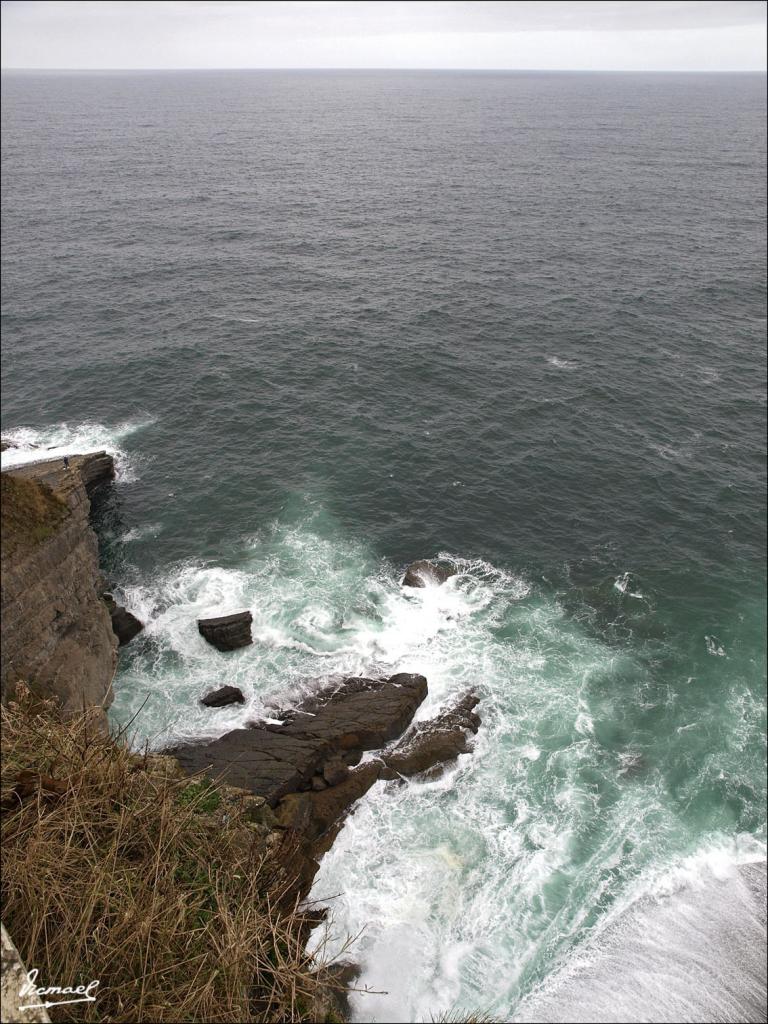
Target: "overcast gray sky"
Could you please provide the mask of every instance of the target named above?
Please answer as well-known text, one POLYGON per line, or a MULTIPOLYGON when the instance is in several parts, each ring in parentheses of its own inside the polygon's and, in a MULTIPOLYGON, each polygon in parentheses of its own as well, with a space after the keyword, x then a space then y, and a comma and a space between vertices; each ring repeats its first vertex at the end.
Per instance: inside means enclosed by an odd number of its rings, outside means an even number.
POLYGON ((61 0, 3 0, 2 5, 2 66, 22 68, 175 68, 346 67, 679 70, 766 70, 766 2, 737 0, 668 2, 599 0, 595 2, 448 0, 297 0, 290 2, 232 2, 228 0, 129 0, 113 2, 68 2, 61 0))

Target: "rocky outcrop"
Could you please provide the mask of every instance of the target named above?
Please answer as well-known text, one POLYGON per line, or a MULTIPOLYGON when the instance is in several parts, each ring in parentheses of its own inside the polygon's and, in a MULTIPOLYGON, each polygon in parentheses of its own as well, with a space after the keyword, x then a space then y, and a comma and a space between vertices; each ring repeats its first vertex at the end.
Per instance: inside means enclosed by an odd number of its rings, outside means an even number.
POLYGON ((227 685, 208 693, 202 697, 200 703, 209 707, 223 707, 236 703, 241 704, 245 703, 245 698, 242 692, 239 688, 227 685))
POLYGON ((277 821, 286 827, 295 829, 312 842, 319 839, 344 817, 351 806, 367 792, 380 776, 382 764, 378 760, 367 762, 347 771, 344 780, 336 785, 322 790, 291 793, 281 800, 276 811, 277 821))
POLYGON ((169 751, 190 775, 203 772, 264 797, 273 808, 288 793, 311 789, 313 776, 322 774, 325 763, 346 767, 347 759, 359 760, 362 751, 379 748, 403 732, 427 693, 427 680, 420 675, 398 674, 386 679, 352 678, 325 688, 303 700, 295 709, 280 713, 281 725, 257 723, 248 728, 236 729, 207 744, 182 746, 169 751))
POLYGON ((432 585, 440 585, 452 576, 456 574, 455 570, 427 560, 419 560, 410 564, 407 568, 402 582, 403 586, 422 588, 432 585))
POLYGON ((18 444, 8 439, 0 438, 0 452, 2 452, 10 449, 14 449, 18 448, 18 444))
POLYGON ((0 672, 3 700, 11 693, 17 680, 26 680, 34 692, 58 698, 67 711, 94 705, 106 708, 112 701, 112 682, 117 660, 117 640, 112 630, 109 613, 100 597, 102 586, 99 571, 97 541, 89 522, 89 494, 115 474, 112 459, 105 452, 89 456, 71 456, 67 468, 61 458, 3 471, 2 590, 2 642, 0 672))
POLYGON ((387 779, 441 771, 444 766, 470 750, 470 736, 478 731, 481 718, 473 711, 481 699, 471 690, 459 700, 434 718, 414 725, 391 751, 381 754, 385 766, 380 777, 387 779))
POLYGON ((117 604, 111 594, 106 593, 102 596, 111 617, 112 628, 121 646, 131 641, 144 628, 144 624, 124 607, 117 604))
POLYGON ((348 991, 357 980, 362 972, 361 966, 353 962, 343 960, 331 964, 323 969, 323 983, 312 1007, 311 1021, 348 1021, 350 1016, 350 1009, 348 991))
POLYGON ((392 779, 436 769, 437 765, 469 750, 468 735, 476 731, 480 720, 474 711, 479 699, 472 691, 430 721, 413 726, 398 745, 359 764, 364 751, 379 750, 404 733, 427 694, 427 680, 421 675, 402 673, 383 679, 353 677, 324 687, 303 699, 295 708, 276 712, 276 719, 232 731, 208 744, 182 746, 168 751, 189 774, 206 774, 263 798, 283 835, 279 856, 293 893, 305 897, 319 867, 319 858, 329 849, 351 808, 380 778, 392 779))
POLYGON ((221 651, 230 651, 252 644, 251 627, 253 619, 250 610, 225 616, 198 620, 198 629, 200 633, 208 642, 221 651))
POLYGON ((74 456, 69 459, 70 467, 78 472, 86 489, 87 494, 91 497, 97 488, 114 480, 115 476, 115 467, 113 457, 103 450, 86 456, 74 456))

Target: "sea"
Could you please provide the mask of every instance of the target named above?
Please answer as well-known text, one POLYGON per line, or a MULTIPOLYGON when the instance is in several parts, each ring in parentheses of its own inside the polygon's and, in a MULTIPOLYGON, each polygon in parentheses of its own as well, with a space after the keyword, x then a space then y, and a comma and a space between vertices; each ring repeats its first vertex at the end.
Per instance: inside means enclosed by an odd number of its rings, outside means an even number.
POLYGON ((408 1022, 473 1011, 501 1020, 764 1020, 759 967, 765 932, 756 909, 765 887, 766 827, 766 459, 766 84, 765 75, 350 71, 212 71, 206 72, 5 72, 2 82, 2 434, 16 442, 1 464, 104 448, 117 457, 118 481, 95 510, 108 586, 147 626, 120 654, 111 721, 141 747, 219 735, 334 677, 422 672, 430 684, 421 719, 475 687, 482 721, 473 749, 439 778, 378 785, 361 801, 323 862, 311 896, 331 906, 330 924, 310 941, 330 956, 348 939, 362 972, 351 1000, 352 1021, 408 1022), (196 618, 248 608, 253 612, 253 646, 222 655, 197 635, 196 618), (447 559, 458 571, 443 587, 401 588, 406 564, 417 558, 447 559), (200 695, 225 683, 242 688, 244 708, 202 708, 200 695))

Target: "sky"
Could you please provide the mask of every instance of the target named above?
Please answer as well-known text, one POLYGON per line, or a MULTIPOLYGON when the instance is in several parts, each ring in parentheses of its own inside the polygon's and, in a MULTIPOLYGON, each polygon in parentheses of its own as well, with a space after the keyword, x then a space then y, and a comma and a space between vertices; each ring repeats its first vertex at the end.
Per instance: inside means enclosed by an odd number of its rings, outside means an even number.
POLYGON ((732 71, 766 70, 766 1, 734 0, 659 2, 640 0, 581 2, 510 0, 295 0, 291 2, 235 2, 231 0, 103 0, 2 0, 2 67, 7 68, 66 69, 293 68, 429 68, 732 71))

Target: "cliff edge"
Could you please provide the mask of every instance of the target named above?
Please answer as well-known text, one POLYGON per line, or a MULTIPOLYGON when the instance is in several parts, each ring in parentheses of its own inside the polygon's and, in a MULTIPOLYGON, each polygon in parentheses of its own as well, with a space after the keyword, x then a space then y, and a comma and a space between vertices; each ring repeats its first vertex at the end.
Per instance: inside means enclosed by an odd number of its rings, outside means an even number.
POLYGON ((117 661, 117 643, 108 611, 100 596, 103 589, 99 570, 97 540, 89 522, 90 496, 98 486, 114 477, 114 460, 105 451, 93 454, 44 461, 10 469, 2 473, 2 525, 0 606, 2 615, 0 666, 0 692, 4 701, 13 694, 17 681, 24 680, 40 696, 57 698, 67 713, 90 706, 108 707, 112 700, 112 683, 117 661))

